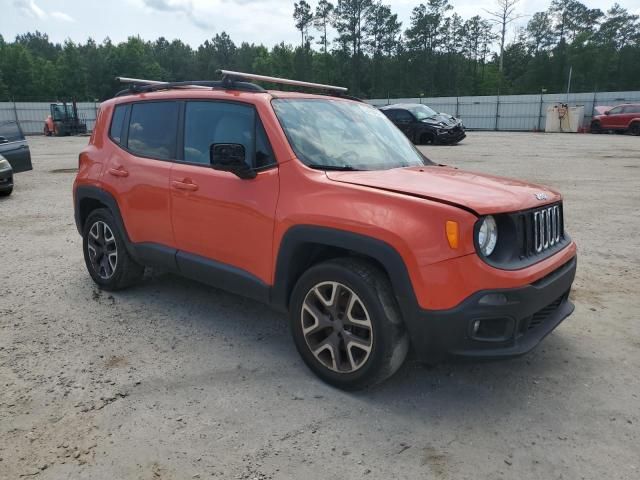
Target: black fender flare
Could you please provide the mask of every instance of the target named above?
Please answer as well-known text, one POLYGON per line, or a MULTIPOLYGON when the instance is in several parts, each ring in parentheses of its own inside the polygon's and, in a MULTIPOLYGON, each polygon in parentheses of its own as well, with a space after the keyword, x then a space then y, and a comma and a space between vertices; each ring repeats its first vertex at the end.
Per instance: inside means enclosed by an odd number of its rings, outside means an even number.
POLYGON ((127 245, 131 243, 124 224, 118 204, 114 197, 108 192, 98 187, 94 186, 81 185, 76 188, 75 192, 74 213, 75 221, 78 232, 82 235, 84 226, 83 222, 81 204, 88 199, 96 201, 104 205, 110 210, 114 217, 118 227, 125 238, 127 245))
POLYGON ((274 285, 271 294, 271 304, 282 311, 288 310, 290 296, 297 279, 295 275, 295 263, 305 246, 314 245, 326 247, 335 247, 350 251, 356 254, 371 258, 380 264, 385 269, 390 280, 403 315, 406 325, 414 316, 418 306, 412 283, 407 269, 402 257, 394 247, 383 241, 372 237, 342 230, 310 225, 299 225, 290 228, 284 235, 280 244, 276 265, 274 285))

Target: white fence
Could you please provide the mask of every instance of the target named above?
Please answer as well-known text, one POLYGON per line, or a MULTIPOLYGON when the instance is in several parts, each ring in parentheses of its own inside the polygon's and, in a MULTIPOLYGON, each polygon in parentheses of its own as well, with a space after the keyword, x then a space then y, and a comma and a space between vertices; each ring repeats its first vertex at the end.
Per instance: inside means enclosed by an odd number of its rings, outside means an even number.
MULTIPOLYGON (((371 105, 379 106, 397 103, 423 103, 438 111, 448 113, 460 118, 468 129, 485 130, 524 131, 545 130, 546 107, 558 103, 585 106, 584 126, 588 126, 595 106, 611 106, 626 102, 640 103, 640 91, 627 92, 603 92, 568 94, 519 95, 501 96, 482 96, 414 98, 376 99, 367 100, 371 105)), ((42 134, 44 125, 44 121, 49 114, 50 104, 45 102, 0 102, 0 121, 12 120, 18 121, 25 134, 42 134)), ((85 102, 77 104, 79 115, 87 122, 88 131, 92 131, 100 103, 85 102)))
MULTIPOLYGON (((50 103, 42 102, 0 102, 0 122, 5 121, 17 121, 20 125, 24 133, 28 135, 37 134, 42 134, 44 129, 44 121, 50 113, 50 103)), ((100 104, 91 102, 77 103, 78 115, 86 121, 88 130, 91 131, 95 125, 96 114, 100 104)))
POLYGON ((478 96, 456 97, 376 99, 366 100, 371 104, 377 106, 399 103, 422 103, 429 106, 435 110, 453 115, 460 118, 468 129, 485 130, 522 131, 545 130, 546 107, 559 103, 567 103, 571 106, 575 105, 584 106, 585 110, 584 126, 588 128, 595 106, 612 106, 623 103, 640 103, 640 91, 630 91, 628 92, 601 92, 566 94, 511 95, 507 96, 478 96))

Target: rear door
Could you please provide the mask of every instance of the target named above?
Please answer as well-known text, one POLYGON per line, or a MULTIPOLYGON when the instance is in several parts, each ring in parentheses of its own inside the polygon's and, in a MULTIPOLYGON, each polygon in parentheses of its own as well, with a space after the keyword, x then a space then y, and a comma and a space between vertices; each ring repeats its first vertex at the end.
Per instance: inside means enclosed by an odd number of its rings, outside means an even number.
POLYGON ((0 154, 6 158, 12 166, 14 173, 18 173, 26 171, 32 170, 30 150, 25 138, 18 124, 12 121, 2 121, 0 124, 0 154))
POLYGON ((640 117, 640 106, 632 105, 628 105, 623 108, 623 112, 621 116, 622 118, 622 127, 627 128, 630 122, 635 118, 640 117))
MULTIPOLYGON (((187 101, 185 105, 182 158, 174 164, 171 176, 172 220, 178 251, 178 267, 186 274, 199 272, 211 276, 217 271, 226 271, 236 276, 257 279, 266 284, 271 283, 273 229, 279 184, 277 164, 259 116, 253 105, 238 102, 218 101, 187 101), (231 173, 212 169, 210 161, 210 146, 215 143, 228 143, 243 144, 246 154, 245 160, 258 174, 253 180, 242 179, 231 173)), ((233 291, 235 286, 229 284, 224 287, 233 291)))
POLYGON ((178 123, 180 103, 175 101, 153 102, 141 102, 116 106, 112 117, 109 135, 111 141, 120 147, 110 149, 106 167, 103 173, 103 180, 112 192, 117 200, 130 240, 135 243, 152 243, 174 248, 174 242, 170 214, 170 199, 169 182, 172 163, 176 156, 178 123))

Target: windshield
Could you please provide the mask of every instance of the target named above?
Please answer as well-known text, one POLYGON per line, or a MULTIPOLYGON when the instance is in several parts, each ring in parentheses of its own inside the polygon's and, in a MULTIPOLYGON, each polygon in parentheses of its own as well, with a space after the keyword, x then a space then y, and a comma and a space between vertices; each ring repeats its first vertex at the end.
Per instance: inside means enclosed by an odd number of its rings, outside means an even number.
POLYGON ((275 99, 272 103, 277 116, 295 153, 302 162, 313 168, 329 168, 349 170, 381 170, 401 167, 425 165, 428 160, 418 152, 407 138, 383 114, 373 107, 365 103, 328 99, 275 99))
POLYGON ((433 117, 439 113, 429 107, 424 105, 417 105, 408 109, 416 118, 419 121, 433 117))

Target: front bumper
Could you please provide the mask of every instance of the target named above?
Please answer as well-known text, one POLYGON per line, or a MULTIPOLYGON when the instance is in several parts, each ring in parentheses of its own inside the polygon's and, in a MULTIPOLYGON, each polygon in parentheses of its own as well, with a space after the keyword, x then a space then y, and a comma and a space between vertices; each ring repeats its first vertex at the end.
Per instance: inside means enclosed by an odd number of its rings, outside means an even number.
POLYGON ((418 310, 406 323, 417 358, 433 364, 449 356, 495 358, 521 355, 531 350, 573 312, 575 306, 569 299, 569 292, 575 276, 577 259, 573 258, 551 273, 531 284, 519 288, 481 291, 472 295, 454 308, 447 310, 418 310))
POLYGON ((467 136, 463 127, 459 126, 439 132, 436 137, 438 143, 444 144, 448 144, 457 143, 463 140, 467 136))
POLYGON ((13 169, 0 170, 0 191, 5 191, 9 190, 13 188, 13 169))

